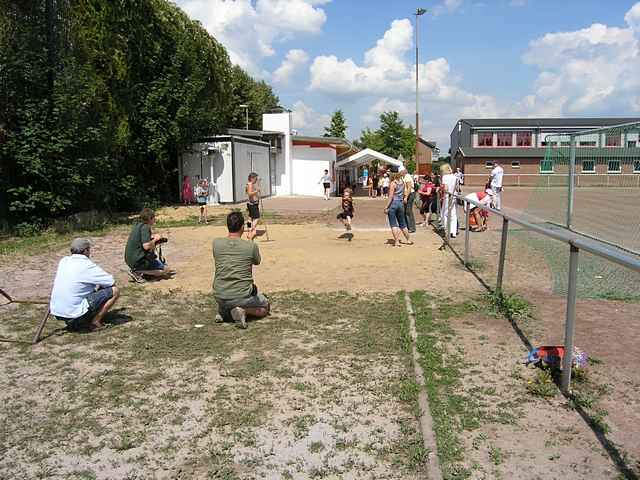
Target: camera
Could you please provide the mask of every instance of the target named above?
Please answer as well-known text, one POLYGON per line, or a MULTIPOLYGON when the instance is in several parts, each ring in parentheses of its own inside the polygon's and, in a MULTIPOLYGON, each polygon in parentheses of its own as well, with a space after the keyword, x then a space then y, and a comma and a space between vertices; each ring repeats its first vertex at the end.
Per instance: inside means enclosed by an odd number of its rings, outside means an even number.
POLYGON ((249 220, 247 223, 246 221, 246 227, 247 229, 251 229, 252 228, 252 224, 249 220))
POLYGON ((160 244, 167 243, 168 242, 168 238, 164 237, 162 237, 156 242, 156 244, 160 244))

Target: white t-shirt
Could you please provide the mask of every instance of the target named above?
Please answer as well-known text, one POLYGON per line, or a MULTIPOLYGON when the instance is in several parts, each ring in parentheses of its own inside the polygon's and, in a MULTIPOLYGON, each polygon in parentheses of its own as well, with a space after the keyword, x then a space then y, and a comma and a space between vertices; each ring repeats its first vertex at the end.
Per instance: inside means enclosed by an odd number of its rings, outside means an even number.
POLYGON ((491 186, 493 189, 498 188, 502 188, 503 178, 504 171, 502 167, 498 165, 497 165, 492 169, 491 174, 491 186))
POLYGON ((104 288, 114 286, 114 278, 84 255, 80 254, 74 254, 60 259, 54 282, 50 302, 50 310, 53 315, 66 318, 77 318, 85 314, 89 307, 86 297, 95 290, 97 286, 104 288))
POLYGON ((383 177, 382 184, 383 188, 388 188, 390 185, 390 181, 389 177, 383 177))
POLYGON ((442 176, 442 182, 445 186, 445 188, 446 192, 451 194, 455 193, 455 190, 457 181, 457 177, 453 174, 446 174, 442 176))
POLYGON ((323 175, 320 180, 320 183, 331 183, 331 176, 327 174, 328 175, 323 175))

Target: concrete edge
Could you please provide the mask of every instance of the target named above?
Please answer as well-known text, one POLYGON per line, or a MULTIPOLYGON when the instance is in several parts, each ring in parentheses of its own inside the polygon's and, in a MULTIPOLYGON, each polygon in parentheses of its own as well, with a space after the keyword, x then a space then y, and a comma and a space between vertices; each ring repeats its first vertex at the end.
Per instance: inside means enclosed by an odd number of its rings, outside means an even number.
MULTIPOLYGON (((425 450, 428 451, 427 478, 431 480, 442 480, 442 473, 438 458, 436 438, 433 428, 433 420, 430 411, 426 389, 426 382, 424 376, 424 372, 419 362, 419 356, 416 345, 417 339, 417 333, 415 323, 415 314, 408 293, 405 291, 405 301, 409 322, 409 328, 412 346, 412 361, 414 368, 415 378, 420 388, 418 395, 418 402, 421 414, 419 420, 425 450)), ((431 304, 432 311, 435 311, 435 305, 431 304)))

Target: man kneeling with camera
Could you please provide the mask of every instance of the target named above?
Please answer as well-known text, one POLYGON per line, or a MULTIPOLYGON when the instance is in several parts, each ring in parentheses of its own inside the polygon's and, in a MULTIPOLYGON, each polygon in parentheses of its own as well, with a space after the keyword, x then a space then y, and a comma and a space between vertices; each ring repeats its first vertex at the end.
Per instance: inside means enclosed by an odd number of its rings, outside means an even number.
POLYGON ((155 215, 154 211, 148 208, 144 208, 141 212, 139 217, 140 221, 133 226, 125 248, 125 262, 130 267, 129 275, 133 281, 142 282, 144 277, 161 278, 169 278, 176 272, 168 269, 166 264, 162 258, 159 259, 155 252, 156 246, 167 242, 168 240, 159 234, 153 234, 151 228, 155 222, 155 215))
MULTIPOLYGON (((244 218, 241 212, 232 212, 227 217, 228 237, 213 239, 213 253, 215 268, 213 291, 218 307, 217 321, 233 321, 241 328, 247 328, 246 320, 247 316, 262 318, 269 314, 270 306, 266 297, 258 291, 253 281, 252 273, 254 265, 259 265, 261 261, 258 245, 251 241, 241 239, 244 232, 244 218)), ((248 234, 249 240, 253 240, 256 235, 255 230, 250 230, 248 234)))

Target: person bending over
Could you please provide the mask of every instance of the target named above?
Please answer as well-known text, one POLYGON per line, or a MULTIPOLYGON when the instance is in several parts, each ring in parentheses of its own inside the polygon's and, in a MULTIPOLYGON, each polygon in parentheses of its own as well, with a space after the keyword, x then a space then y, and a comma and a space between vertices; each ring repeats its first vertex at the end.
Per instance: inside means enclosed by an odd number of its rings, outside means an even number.
POLYGON ((141 212, 139 218, 139 222, 133 225, 125 249, 125 262, 130 267, 129 275, 134 281, 139 282, 146 276, 157 278, 168 278, 176 272, 173 270, 169 270, 164 262, 159 259, 155 252, 156 246, 167 241, 158 234, 152 233, 152 228, 156 220, 154 211, 148 208, 144 208, 141 212))
MULTIPOLYGON (((261 261, 258 245, 254 242, 241 239, 244 232, 244 217, 241 212, 232 212, 227 217, 227 223, 228 233, 227 237, 214 239, 212 247, 215 269, 213 284, 213 293, 218 306, 216 321, 234 321, 241 328, 247 328, 246 320, 248 316, 258 318, 266 317, 271 309, 266 297, 258 291, 252 276, 254 265, 259 265, 261 261)), ((256 236, 255 230, 250 230, 247 236, 250 241, 256 236)))
POLYGON ((72 241, 70 248, 71 255, 63 258, 59 262, 51 294, 50 305, 50 311, 57 319, 65 322, 69 330, 79 330, 87 327, 93 331, 103 327, 102 321, 106 313, 113 307, 119 296, 119 291, 115 284, 113 276, 109 274, 90 260, 91 248, 90 240, 77 238, 72 241))
MULTIPOLYGON (((487 230, 486 220, 488 216, 488 212, 479 208, 471 203, 467 203, 469 209, 470 208, 469 214, 475 221, 475 229, 470 225, 467 226, 471 231, 478 232, 487 230)), ((492 206, 495 201, 495 193, 492 189, 488 188, 482 192, 472 193, 465 196, 466 199, 474 201, 484 206, 492 206)))

